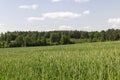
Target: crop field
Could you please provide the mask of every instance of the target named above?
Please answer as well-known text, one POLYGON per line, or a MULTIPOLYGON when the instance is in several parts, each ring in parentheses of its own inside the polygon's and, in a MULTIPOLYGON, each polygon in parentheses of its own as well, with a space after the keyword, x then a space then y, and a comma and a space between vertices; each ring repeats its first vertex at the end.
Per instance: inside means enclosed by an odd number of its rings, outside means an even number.
POLYGON ((89 43, 77 44, 67 45, 53 46, 37 47, 33 47, 11 48, 1 48, 0 51, 0 80, 120 80, 120 41, 115 41, 117 42, 105 42, 89 43))

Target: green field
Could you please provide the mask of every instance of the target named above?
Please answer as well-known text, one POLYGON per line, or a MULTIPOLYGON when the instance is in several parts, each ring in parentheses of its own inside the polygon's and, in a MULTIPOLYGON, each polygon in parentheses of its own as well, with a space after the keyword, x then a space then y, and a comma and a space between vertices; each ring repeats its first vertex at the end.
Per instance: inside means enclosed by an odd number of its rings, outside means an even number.
POLYGON ((0 80, 120 80, 120 41, 116 41, 118 42, 109 42, 99 43, 101 42, 96 43, 92 43, 76 44, 70 45, 52 46, 42 47, 16 48, 8 48, 0 49, 0 80))

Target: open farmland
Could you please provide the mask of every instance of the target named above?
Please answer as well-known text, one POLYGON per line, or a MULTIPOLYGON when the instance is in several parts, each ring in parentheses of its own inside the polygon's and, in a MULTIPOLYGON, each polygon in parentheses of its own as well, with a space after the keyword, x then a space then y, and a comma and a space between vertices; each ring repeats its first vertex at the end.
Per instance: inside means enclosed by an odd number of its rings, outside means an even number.
POLYGON ((71 45, 54 46, 36 47, 30 47, 24 48, 26 47, 18 48, 1 48, 0 51, 0 80, 120 80, 120 41, 116 41, 118 42, 106 42, 100 43, 102 42, 94 43, 75 44, 71 45))

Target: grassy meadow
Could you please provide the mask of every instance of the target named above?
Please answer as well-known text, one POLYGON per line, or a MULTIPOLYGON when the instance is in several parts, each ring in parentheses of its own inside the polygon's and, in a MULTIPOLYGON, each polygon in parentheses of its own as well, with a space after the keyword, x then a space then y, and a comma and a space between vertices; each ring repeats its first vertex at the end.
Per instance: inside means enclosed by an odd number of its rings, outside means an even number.
POLYGON ((10 48, 0 48, 0 80, 120 80, 120 41, 115 41, 117 42, 106 42, 100 43, 102 42, 92 43, 75 44, 69 45, 52 46, 38 47, 34 47, 10 48))

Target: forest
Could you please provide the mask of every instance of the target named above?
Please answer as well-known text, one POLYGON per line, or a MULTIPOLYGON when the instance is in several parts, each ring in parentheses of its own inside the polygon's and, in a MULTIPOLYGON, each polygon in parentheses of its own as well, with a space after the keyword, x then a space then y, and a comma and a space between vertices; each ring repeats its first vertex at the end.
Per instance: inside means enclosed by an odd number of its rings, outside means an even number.
POLYGON ((22 47, 39 46, 56 45, 73 44, 79 43, 92 42, 98 42, 113 41, 120 40, 120 30, 118 29, 109 29, 105 31, 104 30, 100 31, 93 31, 89 32, 85 31, 76 31, 78 30, 72 31, 50 31, 46 32, 30 31, 19 31, 11 32, 1 33, 0 36, 0 48, 18 47, 22 47))

